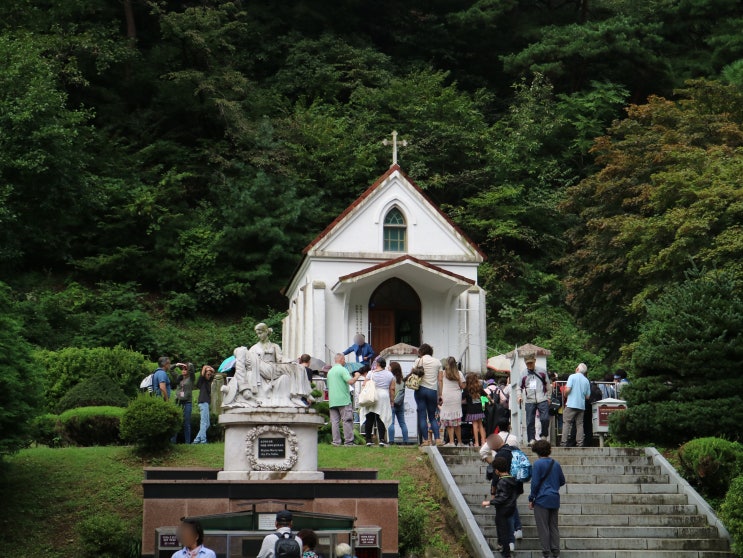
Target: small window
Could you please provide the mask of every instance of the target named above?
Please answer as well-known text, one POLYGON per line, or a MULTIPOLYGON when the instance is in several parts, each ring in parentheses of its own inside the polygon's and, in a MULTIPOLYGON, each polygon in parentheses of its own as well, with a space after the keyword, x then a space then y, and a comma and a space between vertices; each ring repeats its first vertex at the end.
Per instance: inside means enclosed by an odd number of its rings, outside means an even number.
POLYGON ((389 252, 406 252, 406 226, 404 217, 399 209, 393 208, 387 214, 384 220, 384 234, 383 241, 384 251, 389 252))

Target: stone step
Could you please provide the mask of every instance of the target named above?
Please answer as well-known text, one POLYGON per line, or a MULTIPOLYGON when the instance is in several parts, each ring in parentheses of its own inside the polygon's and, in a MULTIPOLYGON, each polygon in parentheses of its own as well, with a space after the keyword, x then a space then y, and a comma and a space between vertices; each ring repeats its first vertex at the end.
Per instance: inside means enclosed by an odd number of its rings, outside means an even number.
MULTIPOLYGON (((665 484, 669 483, 669 476, 660 474, 654 475, 635 475, 613 474, 576 474, 564 472, 567 484, 599 484, 603 485, 614 484, 665 484)), ((484 473, 480 474, 458 474, 453 476, 457 485, 483 484, 489 485, 490 481, 487 481, 484 473)))
MULTIPOLYGON (((598 527, 643 526, 676 527, 686 526, 693 527, 704 527, 708 526, 706 517, 698 514, 694 511, 687 515, 658 515, 650 514, 640 515, 618 514, 605 514, 588 517, 581 514, 566 514, 561 511, 559 518, 560 529, 564 526, 585 526, 598 527)), ((494 512, 486 508, 483 513, 476 509, 472 509, 475 519, 479 525, 487 527, 494 525, 494 512)), ((535 526, 534 514, 530 511, 523 513, 519 509, 522 526, 535 526)))
MULTIPOLYGON (((682 505, 687 503, 687 498, 685 494, 603 494, 581 493, 569 493, 561 496, 561 506, 564 504, 601 504, 605 505, 614 504, 649 505, 682 505)), ((480 503, 489 495, 487 491, 480 492, 471 494, 463 493, 463 496, 468 503, 480 503)))
MULTIPOLYGON (((615 466, 619 465, 626 466, 653 466, 652 460, 649 456, 639 455, 613 457, 609 458, 597 455, 574 455, 555 458, 558 463, 562 466, 603 466, 610 465, 615 466)), ((449 456, 444 459, 449 467, 456 465, 463 465, 474 464, 480 462, 479 455, 475 454, 466 456, 461 455, 457 456, 449 456)), ((529 458, 532 462, 535 460, 529 458)))
MULTIPOLYGON (((691 550, 700 551, 712 551, 730 552, 727 546, 727 542, 718 538, 704 538, 700 539, 680 538, 657 538, 621 537, 617 538, 599 537, 567 537, 561 533, 561 548, 567 551, 572 550, 594 551, 609 550, 626 550, 645 551, 644 556, 649 557, 653 555, 647 551, 687 551, 691 550)), ((537 538, 525 538, 517 542, 517 554, 520 558, 520 550, 537 550, 541 548, 537 538)), ((492 549, 497 547, 496 537, 485 537, 492 549)), ((568 553, 560 554, 566 558, 568 553)))
MULTIPOLYGON (((622 526, 618 527, 612 526, 560 525, 560 531, 561 539, 587 538, 598 538, 602 539, 611 538, 631 539, 636 538, 649 539, 669 539, 682 538, 690 540, 701 540, 716 537, 718 533, 716 528, 705 526, 622 526)), ((525 541, 538 539, 536 527, 532 525, 523 525, 523 535, 525 541)), ((486 537, 496 538, 496 529, 494 525, 486 526, 482 529, 486 537)))
MULTIPOLYGON (((577 455, 586 456, 592 455, 606 457, 637 456, 645 456, 644 450, 637 448, 605 447, 605 448, 594 447, 584 448, 571 448, 553 447, 551 457, 558 459, 564 456, 573 456, 577 455)), ((445 459, 449 456, 466 455, 477 455, 479 449, 472 446, 466 446, 464 447, 438 447, 439 451, 445 459)), ((529 446, 521 448, 527 455, 537 457, 529 446)))
MULTIPOLYGON (((651 476, 661 474, 660 468, 656 466, 649 466, 615 465, 617 464, 588 466, 580 465, 566 465, 560 464, 567 479, 575 475, 589 475, 591 474, 609 476, 623 476, 644 475, 651 476)), ((484 481, 487 465, 478 460, 467 464, 455 464, 447 463, 449 469, 454 478, 463 475, 471 475, 475 477, 479 476, 484 481)))
MULTIPOLYGON (((590 484, 573 484, 569 483, 559 491, 562 495, 581 494, 611 494, 615 495, 624 494, 675 494, 679 492, 679 487, 675 484, 590 484)), ((457 485, 463 495, 472 494, 488 494, 490 489, 489 485, 485 483, 473 484, 457 485)), ((527 493, 531 490, 528 483, 524 485, 524 492, 527 493)))

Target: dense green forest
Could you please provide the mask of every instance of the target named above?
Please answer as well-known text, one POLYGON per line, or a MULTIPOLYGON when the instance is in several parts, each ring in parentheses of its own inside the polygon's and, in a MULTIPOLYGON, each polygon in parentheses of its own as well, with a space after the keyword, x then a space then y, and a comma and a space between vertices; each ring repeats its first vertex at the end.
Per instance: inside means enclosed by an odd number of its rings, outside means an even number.
POLYGON ((549 346, 562 373, 583 359, 594 372, 629 362, 650 302, 681 281, 690 268, 742 273, 743 3, 732 0, 476 0, 336 1, 14 0, 0 3, 0 278, 9 286, 6 306, 19 324, 18 337, 42 350, 123 345, 152 357, 164 352, 215 362, 253 317, 277 319, 286 302, 279 291, 298 262, 302 247, 389 166, 389 151, 380 142, 394 128, 412 142, 401 154, 401 166, 488 254, 479 279, 489 293, 489 345, 501 350, 529 340, 549 346))

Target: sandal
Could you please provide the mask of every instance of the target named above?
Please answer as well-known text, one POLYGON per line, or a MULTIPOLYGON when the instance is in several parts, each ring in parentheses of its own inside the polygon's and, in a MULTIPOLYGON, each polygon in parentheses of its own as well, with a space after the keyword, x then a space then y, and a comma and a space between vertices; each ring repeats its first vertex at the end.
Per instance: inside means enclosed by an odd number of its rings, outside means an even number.
POLYGON ((420 444, 420 447, 426 447, 431 446, 431 442, 429 441, 425 441, 420 444))

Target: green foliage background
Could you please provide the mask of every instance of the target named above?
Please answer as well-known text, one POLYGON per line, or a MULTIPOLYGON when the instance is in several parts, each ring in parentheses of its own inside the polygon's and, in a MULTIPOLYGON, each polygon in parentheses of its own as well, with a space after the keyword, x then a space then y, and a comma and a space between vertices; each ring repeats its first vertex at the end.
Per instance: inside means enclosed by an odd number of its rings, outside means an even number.
MULTIPOLYGON (((659 352, 640 339, 659 323, 649 308, 694 266, 731 273, 734 293, 740 293, 743 135, 743 5, 731 0, 527 2, 523 0, 335 2, 305 1, 27 0, 0 4, 0 281, 8 285, 0 317, 10 325, 2 331, 14 353, 7 352, 13 394, 26 389, 18 416, 31 416, 39 382, 45 385, 47 410, 77 382, 103 372, 130 397, 158 355, 215 365, 251 338, 251 325, 268 317, 277 331, 286 301, 280 291, 299 262, 302 248, 389 166, 389 151, 380 143, 394 128, 411 143, 399 155, 404 170, 479 244, 487 256, 479 281, 488 292, 489 344, 495 353, 529 341, 553 349, 552 369, 565 374, 583 360, 595 378, 621 364, 638 384, 670 404, 699 385, 693 381, 670 390, 651 378, 674 374, 691 379, 680 360, 686 352, 727 350, 732 341, 721 338, 715 321, 676 323, 694 333, 659 352)), ((736 376, 740 360, 731 352, 731 374, 736 376)))

